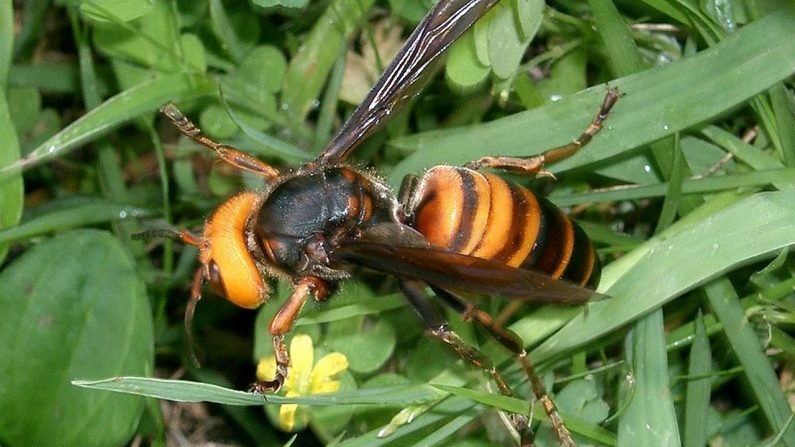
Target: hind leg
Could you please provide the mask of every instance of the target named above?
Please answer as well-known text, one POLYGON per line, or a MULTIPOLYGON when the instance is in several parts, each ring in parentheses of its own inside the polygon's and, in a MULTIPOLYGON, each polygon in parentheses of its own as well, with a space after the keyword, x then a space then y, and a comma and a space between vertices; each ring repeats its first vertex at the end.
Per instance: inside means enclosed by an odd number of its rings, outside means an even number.
POLYGON ((612 108, 619 98, 620 94, 616 88, 609 87, 602 104, 596 116, 583 133, 572 142, 566 145, 550 149, 536 156, 528 157, 488 156, 466 164, 466 167, 474 170, 484 167, 509 171, 534 176, 553 176, 550 172, 543 169, 547 163, 552 163, 570 157, 591 141, 593 137, 602 129, 604 122, 612 108))

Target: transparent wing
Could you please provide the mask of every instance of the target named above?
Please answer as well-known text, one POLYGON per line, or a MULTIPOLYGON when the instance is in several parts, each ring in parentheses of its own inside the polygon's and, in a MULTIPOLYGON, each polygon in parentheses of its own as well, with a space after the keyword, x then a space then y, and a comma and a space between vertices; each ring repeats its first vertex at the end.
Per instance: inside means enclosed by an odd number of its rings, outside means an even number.
POLYGON ((336 136, 318 158, 316 164, 335 164, 345 159, 363 140, 382 127, 388 117, 394 113, 421 89, 424 79, 431 75, 434 63, 443 52, 498 1, 496 0, 440 0, 428 13, 410 36, 395 58, 388 66, 366 98, 355 110, 336 136))

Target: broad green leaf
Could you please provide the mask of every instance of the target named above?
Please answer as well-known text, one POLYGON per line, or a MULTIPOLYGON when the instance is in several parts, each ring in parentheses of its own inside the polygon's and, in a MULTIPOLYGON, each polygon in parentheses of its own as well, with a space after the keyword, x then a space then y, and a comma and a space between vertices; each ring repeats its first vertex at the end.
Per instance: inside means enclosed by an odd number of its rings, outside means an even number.
MULTIPOLYGON (((7 82, 13 54, 14 28, 13 20, 14 16, 12 2, 6 2, 0 3, 0 133, 3 147, 0 151, 0 171, 13 164, 20 158, 20 144, 10 110, 7 93, 7 82)), ((0 230, 15 226, 19 221, 22 213, 23 203, 24 187, 21 174, 16 173, 6 177, 0 177, 0 230)), ((7 251, 7 245, 0 242, 0 262, 4 259, 7 251)))
POLYGON ((247 83, 250 88, 261 89, 274 94, 279 92, 287 69, 287 62, 282 52, 275 47, 266 45, 257 47, 248 52, 237 69, 233 77, 243 83, 247 83))
MULTIPOLYGON (((152 8, 143 16, 132 22, 122 24, 115 20, 111 26, 98 26, 94 33, 94 43, 99 51, 114 59, 119 59, 162 72, 174 72, 183 67, 185 62, 181 57, 179 34, 173 12, 168 3, 159 1, 154 3, 152 8)), ((194 71, 198 71, 200 67, 191 67, 194 71)))
POLYGON ((149 305, 144 284, 140 281, 132 261, 117 240, 107 233, 93 230, 80 230, 62 234, 33 247, 0 273, 0 281, 3 285, 0 295, 0 353, 0 413, 15 416, 0 418, 0 439, 9 445, 99 446, 124 444, 132 436, 143 408, 144 399, 78 389, 69 383, 76 379, 91 379, 128 374, 145 375, 150 373, 153 365, 153 330, 149 305))
MULTIPOLYGON (((333 406, 327 405, 325 406, 317 406, 310 409, 311 413, 311 419, 310 424, 312 428, 321 438, 330 439, 335 435, 344 432, 354 414, 358 412, 361 407, 344 405, 337 405, 333 406)), ((356 381, 350 371, 345 371, 336 376, 340 383, 340 392, 351 391, 357 388, 356 381)))
POLYGON ((147 14, 153 7, 153 0, 84 0, 80 2, 80 12, 85 19, 99 25, 110 25, 118 21, 127 22, 135 19, 147 14))
POLYGON ((586 378, 574 381, 564 386, 555 396, 555 400, 556 404, 562 412, 574 415, 593 424, 600 424, 608 418, 610 409, 607 404, 602 398, 602 394, 597 386, 596 381, 592 378, 586 378))
POLYGON ((488 50, 490 65, 496 76, 502 79, 508 79, 514 77, 527 46, 534 36, 541 23, 542 13, 545 2, 537 0, 517 0, 517 4, 521 4, 521 11, 516 12, 509 4, 499 3, 494 7, 489 25, 488 50), (515 18, 517 14, 521 14, 528 23, 519 23, 515 18))
POLYGON ((391 356, 396 344, 396 337, 395 330, 389 322, 385 320, 368 321, 363 317, 335 321, 329 324, 327 340, 328 345, 331 350, 341 352, 348 357, 350 371, 361 373, 371 373, 383 365, 391 356))
POLYGON ((488 12, 479 20, 474 23, 472 32, 475 46, 475 55, 480 63, 485 66, 490 66, 491 64, 489 53, 489 34, 491 18, 495 13, 492 7, 492 10, 488 12))
POLYGON ((450 48, 445 68, 445 74, 448 81, 455 87, 464 92, 474 88, 486 80, 490 72, 489 67, 483 64, 478 60, 475 49, 474 32, 467 32, 457 41, 450 48))
POLYGON ((41 112, 41 95, 38 89, 30 87, 25 88, 10 88, 6 90, 7 99, 10 110, 10 116, 13 122, 17 135, 23 135, 31 130, 36 123, 41 112))
POLYGON ((201 110, 198 121, 200 127, 203 133, 218 141, 223 141, 228 140, 234 136, 239 131, 238 127, 230 116, 227 110, 219 104, 211 104, 201 110))
POLYGON ((198 36, 194 34, 182 34, 180 37, 180 46, 183 58, 187 66, 200 73, 206 72, 207 68, 207 58, 204 46, 202 42, 198 36))
POLYGON ((52 202, 41 208, 32 210, 33 216, 26 217, 18 226, 0 230, 0 244, 75 227, 142 217, 156 215, 156 211, 117 203, 106 199, 86 197, 82 198, 74 197, 60 202, 52 202))
POLYGON ((270 156, 277 154, 287 159, 293 160, 304 161, 309 161, 312 157, 308 152, 302 149, 269 134, 260 131, 250 126, 229 107, 227 111, 230 118, 255 145, 241 145, 241 149, 245 149, 250 153, 254 155, 270 156))
MULTIPOLYGON (((458 354, 448 345, 433 337, 424 337, 416 342, 413 346, 405 364, 401 371, 406 377, 416 382, 432 382, 436 384, 459 385, 465 382, 463 378, 474 369, 471 364, 463 362, 458 354)), ((422 329, 422 323, 416 320, 418 329, 422 329)))
POLYGON ((555 101, 568 95, 582 90, 587 87, 588 83, 587 74, 587 59, 585 49, 575 49, 568 52, 557 60, 552 66, 549 74, 549 78, 544 80, 538 84, 539 95, 544 98, 549 98, 544 102, 555 101))
MULTIPOLYGON (((22 213, 24 188, 21 174, 15 174, 4 180, 0 180, 0 231, 13 228, 19 221, 22 213)), ((18 142, 7 112, 4 98, 0 97, 0 131, 4 136, 4 150, 0 152, 0 166, 9 165, 20 156, 18 142)), ((6 257, 7 244, 0 244, 0 260, 6 257)))
POLYGON ((373 0, 332 0, 323 15, 319 18, 307 39, 290 62, 283 85, 282 108, 291 122, 302 122, 314 103, 319 97, 321 90, 325 84, 327 76, 337 59, 340 47, 345 43, 372 5, 373 0))

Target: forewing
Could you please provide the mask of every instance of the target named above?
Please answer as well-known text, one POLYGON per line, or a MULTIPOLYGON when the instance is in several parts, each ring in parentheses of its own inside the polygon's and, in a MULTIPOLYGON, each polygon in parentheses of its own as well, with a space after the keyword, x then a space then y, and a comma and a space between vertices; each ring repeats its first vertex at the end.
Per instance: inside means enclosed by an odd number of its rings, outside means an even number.
POLYGON ((598 295, 594 291, 560 280, 556 280, 540 272, 514 268, 498 262, 431 247, 422 247, 392 244, 387 241, 353 241, 345 243, 331 253, 332 261, 352 263, 407 279, 420 279, 445 289, 468 294, 472 293, 504 297, 542 303, 571 304, 583 303, 598 295))
POLYGON ((495 4, 497 0, 440 0, 426 15, 405 43, 395 58, 387 67, 363 102, 358 106, 334 139, 318 158, 318 164, 335 164, 345 159, 349 152, 370 135, 382 127, 385 121, 420 90, 424 80, 431 73, 435 62, 442 53, 487 11, 495 4))

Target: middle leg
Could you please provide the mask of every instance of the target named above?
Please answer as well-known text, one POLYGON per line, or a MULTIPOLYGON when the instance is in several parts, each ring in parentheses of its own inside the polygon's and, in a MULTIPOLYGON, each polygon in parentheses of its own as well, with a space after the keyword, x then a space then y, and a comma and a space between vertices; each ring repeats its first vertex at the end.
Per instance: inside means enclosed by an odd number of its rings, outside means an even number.
POLYGON ((495 323, 489 314, 481 310, 458 295, 437 287, 431 286, 435 293, 447 304, 462 315, 465 320, 475 321, 495 338, 498 342, 515 355, 529 379, 534 395, 542 405, 559 440, 564 447, 577 447, 558 410, 554 402, 547 393, 543 383, 537 374, 520 338, 513 332, 495 323))
MULTIPOLYGON (((451 346, 456 353, 464 360, 486 371, 497 385, 502 395, 513 396, 513 392, 490 358, 474 347, 468 344, 452 330, 447 322, 430 303, 424 289, 424 284, 418 281, 400 280, 399 285, 400 289, 423 321, 430 330, 430 334, 451 346)), ((520 435, 520 440, 523 447, 532 445, 532 435, 526 416, 519 414, 512 414, 513 423, 520 435)))

